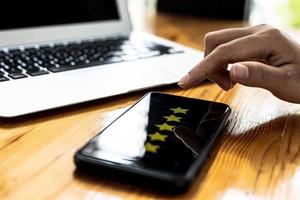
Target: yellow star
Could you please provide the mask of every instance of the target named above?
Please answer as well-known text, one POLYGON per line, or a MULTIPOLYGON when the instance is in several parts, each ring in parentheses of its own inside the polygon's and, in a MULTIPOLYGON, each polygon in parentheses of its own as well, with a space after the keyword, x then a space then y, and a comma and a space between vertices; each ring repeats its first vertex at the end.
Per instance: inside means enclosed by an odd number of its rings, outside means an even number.
POLYGON ((153 153, 157 153, 157 151, 159 148, 159 146, 158 145, 154 145, 149 142, 148 142, 143 146, 145 146, 145 150, 148 152, 153 153))
POLYGON ((159 133, 160 132, 156 132, 152 134, 147 135, 151 138, 151 141, 157 141, 155 140, 159 141, 163 141, 164 143, 165 139, 169 136, 168 135, 164 135, 159 133))
POLYGON ((174 111, 174 113, 178 113, 187 114, 187 111, 190 111, 188 109, 184 109, 179 107, 175 108, 171 108, 170 110, 174 111))
POLYGON ((170 125, 166 123, 160 125, 156 125, 154 126, 158 127, 160 131, 166 130, 167 131, 172 131, 174 127, 175 129, 175 126, 170 125))
POLYGON ((169 115, 171 116, 164 116, 164 118, 166 118, 168 122, 171 121, 180 122, 180 119, 181 121, 182 117, 177 117, 173 115, 169 115))

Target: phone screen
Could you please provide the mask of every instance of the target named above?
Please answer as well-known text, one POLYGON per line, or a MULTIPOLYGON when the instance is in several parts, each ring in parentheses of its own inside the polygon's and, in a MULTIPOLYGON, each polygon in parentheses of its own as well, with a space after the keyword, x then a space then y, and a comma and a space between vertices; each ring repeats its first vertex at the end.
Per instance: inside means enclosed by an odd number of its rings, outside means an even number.
POLYGON ((185 174, 185 173, 201 153, 210 140, 211 137, 215 137, 215 133, 224 117, 224 113, 230 108, 224 104, 217 103, 157 93, 150 93, 122 115, 93 139, 82 149, 81 153, 85 156, 118 165, 125 165, 131 168, 137 167, 177 174, 185 174))

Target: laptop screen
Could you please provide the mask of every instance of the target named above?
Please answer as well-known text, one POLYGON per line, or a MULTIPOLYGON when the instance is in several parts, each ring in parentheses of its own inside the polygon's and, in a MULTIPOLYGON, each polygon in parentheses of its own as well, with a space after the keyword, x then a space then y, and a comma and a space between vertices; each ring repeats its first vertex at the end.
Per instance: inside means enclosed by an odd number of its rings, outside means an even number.
POLYGON ((0 25, 0 30, 9 29, 24 28, 42 26, 57 25, 77 23, 100 21, 109 20, 119 20, 119 14, 116 3, 116 0, 73 0, 71 1, 65 0, 7 0, 2 2, 1 3, 1 8, 0 16, 1 20, 0 25))

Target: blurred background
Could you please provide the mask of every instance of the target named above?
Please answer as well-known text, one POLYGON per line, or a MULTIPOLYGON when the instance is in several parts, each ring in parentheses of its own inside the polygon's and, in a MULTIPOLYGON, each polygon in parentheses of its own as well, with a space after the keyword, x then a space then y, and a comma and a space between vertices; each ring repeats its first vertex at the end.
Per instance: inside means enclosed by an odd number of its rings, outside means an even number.
POLYGON ((285 31, 300 42, 300 0, 128 0, 134 30, 151 32, 167 38, 199 49, 203 49, 202 42, 204 35, 208 32, 223 28, 238 27, 266 23, 272 25, 285 31), (157 27, 164 27, 164 24, 168 24, 167 28, 162 29, 157 27), (195 42, 199 44, 201 46, 195 46, 195 42))

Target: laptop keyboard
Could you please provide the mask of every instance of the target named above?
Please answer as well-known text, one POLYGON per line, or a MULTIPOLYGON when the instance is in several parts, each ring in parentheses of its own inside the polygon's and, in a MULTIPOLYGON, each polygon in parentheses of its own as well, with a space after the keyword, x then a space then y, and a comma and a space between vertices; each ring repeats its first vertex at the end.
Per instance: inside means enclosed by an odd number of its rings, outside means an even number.
POLYGON ((72 70, 101 65, 143 59, 167 54, 182 53, 182 50, 147 41, 140 41, 136 42, 131 40, 127 37, 122 37, 117 38, 97 39, 90 41, 81 41, 65 43, 58 43, 51 45, 42 45, 34 48, 10 49, 0 51, 0 81, 7 81, 11 80, 43 75, 51 73, 57 73, 69 70, 72 70))

